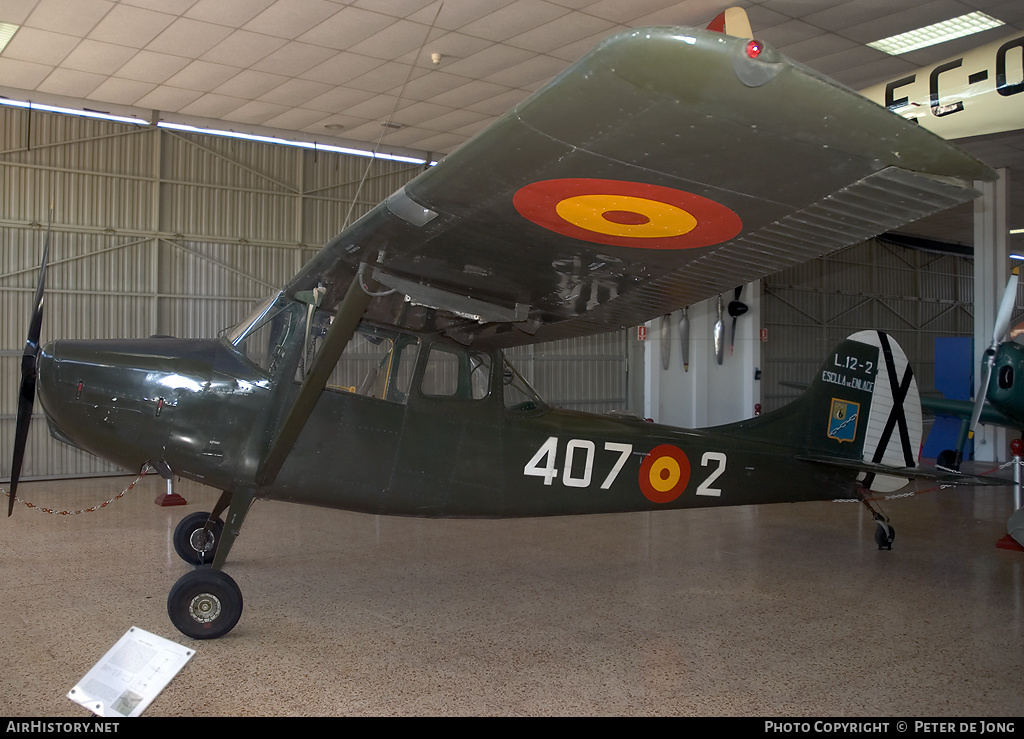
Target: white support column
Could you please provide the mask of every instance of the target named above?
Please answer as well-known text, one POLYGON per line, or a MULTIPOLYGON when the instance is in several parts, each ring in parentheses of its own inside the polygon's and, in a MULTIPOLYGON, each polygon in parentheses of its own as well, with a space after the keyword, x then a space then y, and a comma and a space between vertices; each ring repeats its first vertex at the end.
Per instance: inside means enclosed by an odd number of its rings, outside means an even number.
MULTIPOLYGON (((1007 192, 1008 186, 1008 170, 1000 169, 998 181, 974 183, 983 195, 974 201, 974 321, 975 393, 985 392, 986 388, 979 387, 983 377, 982 364, 986 348, 990 345, 999 304, 1009 275, 1007 192)), ((981 425, 974 436, 974 452, 976 460, 988 462, 1009 459, 1007 430, 1001 427, 981 425)))

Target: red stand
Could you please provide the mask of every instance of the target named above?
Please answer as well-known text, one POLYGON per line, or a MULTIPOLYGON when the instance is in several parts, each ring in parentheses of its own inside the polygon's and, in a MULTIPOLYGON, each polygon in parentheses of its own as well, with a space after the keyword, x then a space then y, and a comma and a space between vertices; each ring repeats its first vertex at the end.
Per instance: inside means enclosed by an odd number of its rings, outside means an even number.
POLYGON ((187 504, 187 501, 173 490, 173 477, 168 468, 165 476, 166 490, 165 494, 157 496, 154 502, 157 505, 163 507, 183 505, 187 504))
POLYGON ((169 506, 186 505, 187 501, 183 497, 176 493, 158 495, 154 501, 156 505, 164 507, 169 506))
POLYGON ((1008 534, 997 542, 996 547, 1002 549, 1014 551, 1024 552, 1024 547, 1008 534))

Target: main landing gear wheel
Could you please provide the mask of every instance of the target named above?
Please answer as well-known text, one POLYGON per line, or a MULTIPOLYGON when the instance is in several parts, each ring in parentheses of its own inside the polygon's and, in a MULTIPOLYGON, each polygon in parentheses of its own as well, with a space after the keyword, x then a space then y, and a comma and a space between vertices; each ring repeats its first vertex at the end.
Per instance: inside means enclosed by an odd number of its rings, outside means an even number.
POLYGON ((211 514, 204 512, 196 512, 184 517, 176 527, 173 538, 174 547, 181 559, 190 564, 197 565, 211 564, 223 531, 223 523, 217 518, 209 531, 203 530, 211 514))
POLYGON ((237 623, 241 615, 243 604, 241 592, 232 578, 221 571, 204 568, 199 568, 187 573, 179 579, 171 589, 168 598, 168 614, 175 627, 184 634, 194 639, 215 639, 227 634, 237 623))

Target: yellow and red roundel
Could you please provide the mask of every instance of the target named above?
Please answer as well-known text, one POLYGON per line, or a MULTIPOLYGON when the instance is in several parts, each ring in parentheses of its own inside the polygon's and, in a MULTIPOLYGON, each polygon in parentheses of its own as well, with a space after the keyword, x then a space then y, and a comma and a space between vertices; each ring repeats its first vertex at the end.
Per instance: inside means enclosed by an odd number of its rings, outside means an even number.
POLYGON ((742 222, 734 211, 710 199, 680 190, 652 184, 604 179, 567 178, 535 182, 522 188, 513 196, 513 205, 523 217, 555 233, 590 242, 616 246, 652 249, 688 249, 718 244, 736 236, 742 228, 742 222))
POLYGON ((641 466, 639 474, 639 484, 644 496, 655 503, 663 504, 671 502, 681 495, 688 483, 690 475, 690 463, 685 453, 674 445, 664 444, 656 447, 647 455, 641 466))

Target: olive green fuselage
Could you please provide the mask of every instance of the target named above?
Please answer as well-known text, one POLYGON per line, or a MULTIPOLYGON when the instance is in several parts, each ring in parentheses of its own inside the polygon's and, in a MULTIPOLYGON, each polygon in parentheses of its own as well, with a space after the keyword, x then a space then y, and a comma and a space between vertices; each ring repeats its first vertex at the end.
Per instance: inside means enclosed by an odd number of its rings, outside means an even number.
MULTIPOLYGON (((374 513, 438 517, 508 517, 627 511, 855 497, 853 473, 794 458, 807 434, 798 417, 801 404, 772 416, 706 431, 686 431, 640 420, 551 409, 533 401, 508 407, 500 392, 508 377, 497 351, 487 369, 493 391, 474 399, 422 393, 428 351, 422 350, 412 374, 409 392, 399 401, 356 394, 348 389, 326 388, 273 484, 255 487, 257 497, 374 513)), ((59 341, 45 347, 40 365, 40 396, 55 436, 133 471, 149 463, 165 463, 174 474, 225 490, 252 483, 283 411, 298 392, 299 382, 273 377, 249 362, 224 340, 147 339, 127 341, 59 341)), ((460 351, 435 337, 421 337, 426 349, 434 344, 460 351)))

